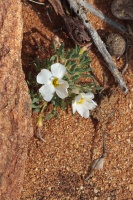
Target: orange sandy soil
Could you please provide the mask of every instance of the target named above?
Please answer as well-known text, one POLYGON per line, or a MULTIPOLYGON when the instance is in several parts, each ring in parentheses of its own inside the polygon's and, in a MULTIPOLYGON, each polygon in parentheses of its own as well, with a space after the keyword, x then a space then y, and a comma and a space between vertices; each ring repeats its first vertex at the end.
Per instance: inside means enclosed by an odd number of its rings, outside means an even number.
MULTIPOLYGON (((132 164, 133 158, 133 153, 132 151, 133 145, 132 141, 133 137, 133 117, 132 113, 133 107, 133 75, 132 71, 133 57, 133 49, 130 47, 129 67, 123 77, 129 89, 128 95, 124 95, 120 90, 119 86, 115 86, 115 82, 111 74, 108 70, 102 57, 93 44, 89 53, 92 61, 92 66, 100 85, 103 85, 103 72, 106 79, 106 89, 104 95, 95 99, 98 104, 97 109, 91 113, 90 119, 82 119, 77 113, 72 117, 70 107, 67 113, 59 109, 59 120, 52 118, 49 122, 44 120, 44 126, 42 131, 42 135, 46 142, 43 142, 34 136, 29 143, 28 157, 26 165, 25 175, 21 197, 21 200, 93 200, 129 200, 133 199, 133 168, 132 164), (106 141, 106 155, 103 169, 94 171, 88 181, 84 180, 88 172, 88 168, 92 163, 96 159, 102 154, 102 133, 105 133, 106 141)), ((43 58, 51 56, 51 44, 57 35, 62 42, 63 40, 67 47, 72 47, 72 42, 64 31, 53 32, 61 27, 60 18, 57 17, 52 9, 45 6, 27 3, 29 1, 23 1, 23 10, 24 32, 22 58, 23 66, 26 71, 30 71, 30 67, 33 60, 39 55, 43 58), (48 9, 52 22, 51 23, 47 14, 48 9)), ((101 10, 106 14, 114 19, 110 11, 111 0, 106 1, 102 0, 93 0, 88 1, 101 10)), ((97 18, 88 13, 88 18, 97 30, 107 31, 115 31, 97 18)), ((123 70, 125 59, 123 55, 119 61, 115 61, 119 69, 123 70)), ((33 113, 33 124, 35 128, 35 136, 36 134, 36 115, 33 113)))

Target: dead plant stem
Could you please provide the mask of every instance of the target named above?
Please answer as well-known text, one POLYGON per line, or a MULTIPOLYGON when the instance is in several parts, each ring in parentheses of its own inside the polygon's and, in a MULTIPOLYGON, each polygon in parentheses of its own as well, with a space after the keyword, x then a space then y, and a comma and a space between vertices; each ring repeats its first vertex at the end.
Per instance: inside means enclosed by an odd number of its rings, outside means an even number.
POLYGON ((108 68, 119 84, 123 92, 126 94, 128 91, 127 87, 123 79, 121 74, 118 70, 111 56, 107 50, 105 44, 103 42, 95 29, 87 18, 85 13, 80 9, 81 7, 81 3, 80 5, 81 0, 77 0, 75 1, 71 0, 67 0, 71 7, 81 20, 89 33, 90 34, 92 38, 94 43, 98 49, 99 51, 102 55, 104 59, 108 65, 107 66, 108 68))

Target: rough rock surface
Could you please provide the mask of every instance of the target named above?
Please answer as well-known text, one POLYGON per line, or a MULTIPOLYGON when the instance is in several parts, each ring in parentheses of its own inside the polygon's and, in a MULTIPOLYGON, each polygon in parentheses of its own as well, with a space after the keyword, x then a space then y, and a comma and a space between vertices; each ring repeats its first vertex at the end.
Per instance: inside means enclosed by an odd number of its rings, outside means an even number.
POLYGON ((0 3, 0 33, 1 31, 0 39, 0 103, 0 166, 0 200, 19 200, 22 184, 24 172, 25 161, 27 157, 27 143, 29 139, 32 135, 32 130, 30 98, 28 93, 28 89, 25 81, 21 63, 22 29, 22 23, 21 4, 20 0, 2 0, 0 3))

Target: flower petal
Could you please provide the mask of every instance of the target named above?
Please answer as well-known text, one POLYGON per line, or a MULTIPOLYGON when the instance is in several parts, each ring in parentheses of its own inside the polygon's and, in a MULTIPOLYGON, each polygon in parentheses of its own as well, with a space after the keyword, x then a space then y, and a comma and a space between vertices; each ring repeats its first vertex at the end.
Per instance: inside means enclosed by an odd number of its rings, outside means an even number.
POLYGON ((93 93, 89 92, 91 93, 84 94, 86 93, 81 93, 77 96, 76 97, 72 105, 73 113, 77 112, 76 111, 77 109, 77 111, 81 116, 85 118, 89 118, 90 112, 88 111, 93 109, 98 105, 92 100, 94 97, 93 93))
POLYGON ((37 76, 37 82, 41 84, 47 84, 48 83, 50 78, 52 75, 50 71, 46 69, 42 69, 41 71, 37 76))
POLYGON ((55 90, 55 89, 52 84, 45 84, 47 85, 43 85, 39 90, 39 92, 40 92, 44 99, 45 100, 49 102, 49 100, 50 102, 54 94, 55 90))
POLYGON ((74 103, 76 102, 72 103, 72 109, 73 115, 76 111, 76 103, 74 103))
POLYGON ((62 99, 63 99, 68 96, 68 92, 67 89, 69 86, 68 82, 67 81, 63 81, 65 82, 61 84, 55 88, 56 94, 62 99))
POLYGON ((76 95, 75 101, 78 102, 81 100, 82 96, 80 93, 77 97, 76 95))
POLYGON ((89 108, 89 110, 93 110, 97 105, 92 99, 90 103, 89 104, 88 110, 89 108))
POLYGON ((66 67, 63 65, 59 63, 54 63, 56 64, 51 65, 51 71, 53 76, 59 78, 60 79, 61 77, 62 79, 65 74, 66 72, 66 67))
POLYGON ((62 79, 58 79, 58 83, 61 84, 63 84, 65 81, 62 79))
POLYGON ((97 105, 93 100, 87 101, 85 100, 83 104, 83 107, 87 108, 85 109, 93 110, 97 105))
POLYGON ((94 98, 94 94, 90 92, 86 93, 85 95, 85 93, 81 93, 83 97, 85 97, 87 99, 93 99, 94 98))
POLYGON ((84 117, 84 112, 86 112, 88 110, 81 105, 83 104, 76 104, 76 109, 79 114, 83 117, 84 117))
POLYGON ((84 119, 85 118, 89 118, 90 112, 89 114, 89 110, 86 110, 83 114, 84 119))

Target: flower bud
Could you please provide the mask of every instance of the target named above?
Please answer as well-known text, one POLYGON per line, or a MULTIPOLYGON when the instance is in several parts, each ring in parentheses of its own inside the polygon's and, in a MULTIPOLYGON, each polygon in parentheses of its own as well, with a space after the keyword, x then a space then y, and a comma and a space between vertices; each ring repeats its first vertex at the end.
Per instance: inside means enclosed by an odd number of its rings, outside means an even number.
POLYGON ((87 46, 85 46, 81 48, 79 52, 79 55, 82 55, 84 52, 85 51, 87 50, 87 46))
POLYGON ((41 114, 38 118, 37 123, 38 128, 42 127, 43 126, 43 122, 41 114))

